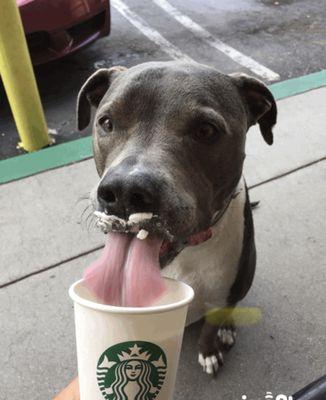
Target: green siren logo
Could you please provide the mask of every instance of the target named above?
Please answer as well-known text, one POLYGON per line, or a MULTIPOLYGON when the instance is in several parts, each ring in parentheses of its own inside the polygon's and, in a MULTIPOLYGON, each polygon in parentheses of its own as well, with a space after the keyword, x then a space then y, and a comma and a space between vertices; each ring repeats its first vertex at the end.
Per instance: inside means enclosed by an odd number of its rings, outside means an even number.
POLYGON ((167 360, 165 354, 161 348, 153 343, 142 341, 130 341, 117 344, 109 348, 103 353, 99 359, 97 367, 97 379, 100 390, 106 400, 151 400, 156 398, 164 382, 167 368, 167 360))

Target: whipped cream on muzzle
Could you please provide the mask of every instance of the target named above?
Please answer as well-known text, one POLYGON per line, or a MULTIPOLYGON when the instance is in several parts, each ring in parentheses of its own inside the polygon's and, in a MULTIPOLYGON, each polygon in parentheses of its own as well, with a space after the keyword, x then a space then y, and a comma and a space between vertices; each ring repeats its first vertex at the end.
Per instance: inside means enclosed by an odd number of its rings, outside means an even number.
POLYGON ((163 225, 157 216, 153 215, 153 213, 137 213, 131 214, 127 221, 114 215, 109 215, 103 212, 95 211, 94 214, 97 218, 97 226, 101 228, 104 233, 112 232, 127 233, 131 233, 136 234, 138 238, 143 240, 148 236, 148 232, 160 234, 160 235, 169 240, 173 239, 173 236, 169 233, 168 229, 165 229, 163 225))

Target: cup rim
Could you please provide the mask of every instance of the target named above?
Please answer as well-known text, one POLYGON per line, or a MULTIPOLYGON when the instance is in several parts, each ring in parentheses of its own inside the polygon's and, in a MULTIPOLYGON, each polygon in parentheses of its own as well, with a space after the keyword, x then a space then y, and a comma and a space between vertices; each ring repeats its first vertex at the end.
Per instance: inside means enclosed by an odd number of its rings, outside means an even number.
POLYGON ((187 292, 185 298, 179 301, 168 304, 156 306, 142 307, 123 307, 103 304, 94 302, 90 300, 86 300, 78 295, 74 289, 84 281, 81 279, 72 284, 69 289, 69 295, 72 300, 76 303, 85 307, 100 311, 117 314, 143 314, 160 313, 169 311, 177 309, 182 307, 188 304, 193 300, 194 296, 194 291, 192 287, 185 283, 168 277, 163 277, 163 279, 175 282, 185 287, 187 292))

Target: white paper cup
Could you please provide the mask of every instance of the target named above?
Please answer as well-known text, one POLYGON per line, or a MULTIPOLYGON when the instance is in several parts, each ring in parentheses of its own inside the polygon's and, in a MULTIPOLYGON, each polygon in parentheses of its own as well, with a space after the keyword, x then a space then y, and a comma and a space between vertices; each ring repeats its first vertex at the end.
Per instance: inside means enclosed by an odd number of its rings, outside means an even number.
POLYGON ((80 391, 80 400, 172 400, 188 305, 194 297, 194 290, 184 283, 170 279, 164 277, 167 287, 167 291, 161 299, 151 307, 120 307, 104 305, 96 302, 93 297, 80 281, 73 284, 69 291, 70 296, 74 302, 78 368, 80 391))

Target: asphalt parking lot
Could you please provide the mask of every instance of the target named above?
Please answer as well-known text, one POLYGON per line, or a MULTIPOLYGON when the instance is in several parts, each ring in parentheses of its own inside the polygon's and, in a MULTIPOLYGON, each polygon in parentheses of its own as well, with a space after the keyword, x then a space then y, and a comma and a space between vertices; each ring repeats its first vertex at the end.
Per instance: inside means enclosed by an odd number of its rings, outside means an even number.
MULTIPOLYGON (((49 127, 53 132, 57 144, 90 134, 89 128, 83 132, 77 132, 75 124, 75 102, 78 91, 85 79, 98 68, 122 65, 129 67, 145 61, 189 58, 193 60, 211 65, 226 73, 241 71, 257 76, 267 83, 291 78, 322 70, 326 64, 326 23, 326 8, 323 0, 235 0, 231 1, 171 0, 111 0, 112 20, 111 35, 81 51, 60 61, 36 68, 36 74, 49 127)), ((0 88, 0 106, 1 110, 0 129, 0 160, 24 152, 17 149, 18 137, 4 93, 0 88)))

